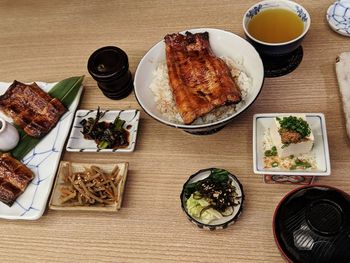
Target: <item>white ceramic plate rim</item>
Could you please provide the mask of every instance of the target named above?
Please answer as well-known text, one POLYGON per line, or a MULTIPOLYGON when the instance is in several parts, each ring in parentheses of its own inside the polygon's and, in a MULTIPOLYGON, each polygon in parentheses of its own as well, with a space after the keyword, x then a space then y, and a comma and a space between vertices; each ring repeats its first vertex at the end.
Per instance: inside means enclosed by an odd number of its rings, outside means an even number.
POLYGON ((324 114, 320 113, 263 113, 261 114, 255 114, 253 118, 253 166, 255 174, 272 175, 291 175, 314 176, 329 176, 331 172, 331 168, 329 152, 328 141, 327 137, 326 124, 324 114), (256 138, 258 137, 257 130, 257 122, 259 118, 273 118, 277 116, 284 115, 282 116, 289 115, 294 115, 296 114, 305 114, 307 118, 308 116, 312 117, 316 117, 320 118, 320 123, 323 142, 324 156, 326 169, 323 171, 299 171, 301 170, 285 171, 282 170, 274 171, 271 169, 258 169, 258 163, 259 162, 258 157, 257 147, 258 143, 263 143, 256 138))
MULTIPOLYGON (((73 137, 74 139, 74 131, 82 129, 77 126, 78 116, 83 115, 81 114, 86 114, 86 118, 87 117, 92 114, 95 117, 97 110, 90 110, 80 109, 76 112, 75 116, 70 134, 66 148, 67 152, 82 152, 82 153, 86 152, 107 153, 126 153, 134 151, 137 137, 138 127, 140 115, 140 111, 136 109, 118 110, 105 110, 101 109, 101 111, 105 111, 107 113, 112 114, 116 117, 119 113, 123 112, 132 114, 133 112, 134 116, 130 123, 127 120, 124 126, 126 126, 132 122, 135 123, 130 132, 130 139, 129 146, 125 148, 111 149, 100 149, 96 147, 92 148, 85 148, 75 147, 73 137)), ((85 140, 82 134, 77 140, 85 140)), ((97 145, 92 142, 91 142, 92 145, 97 145)), ((105 117, 100 120, 105 120, 105 117)))
MULTIPOLYGON (((39 198, 43 200, 40 207, 35 207, 35 210, 31 207, 27 208, 22 207, 23 211, 17 215, 10 215, 6 212, 0 208, 0 218, 7 219, 35 220, 39 219, 43 214, 46 208, 46 206, 52 187, 55 177, 58 166, 65 142, 69 132, 71 123, 72 123, 74 116, 74 112, 77 107, 83 90, 83 86, 81 86, 79 91, 76 96, 73 102, 69 107, 69 111, 64 114, 61 118, 66 118, 69 123, 68 128, 60 131, 60 137, 64 138, 63 142, 59 145, 55 145, 55 150, 57 153, 56 158, 54 158, 52 165, 52 169, 50 175, 46 177, 48 183, 40 188, 40 190, 38 185, 34 193, 32 204, 33 204, 35 200, 39 198), (32 208, 34 212, 27 214, 32 208)), ((24 194, 28 189, 27 187, 23 194, 18 197, 16 201, 12 206, 13 207, 8 207, 4 204, 0 202, 0 206, 5 205, 7 211, 17 209, 20 204, 17 204, 19 199, 24 198, 24 194)), ((39 87, 50 86, 51 89, 57 83, 47 83, 43 82, 35 81, 39 87)), ((9 86, 13 83, 8 83, 0 82, 0 86, 9 86)), ((27 157, 32 155, 33 150, 25 156, 24 159, 25 160, 29 158, 27 157)), ((36 146, 34 150, 39 147, 43 145, 44 141, 42 141, 36 146)), ((58 128, 57 126, 49 132, 51 133, 55 131, 54 130, 58 128)), ((34 172, 36 178, 38 175, 35 170, 34 172)), ((9 122, 11 119, 4 116, 9 122)), ((36 179, 35 177, 31 184, 36 179)))
MULTIPOLYGON (((246 72, 249 74, 253 74, 259 76, 252 81, 257 83, 253 85, 252 90, 257 87, 259 89, 256 94, 251 100, 250 103, 247 103, 232 115, 225 118, 212 123, 207 124, 193 125, 189 125, 173 123, 165 119, 167 117, 161 118, 152 113, 145 104, 141 99, 140 101, 140 95, 138 91, 138 82, 142 73, 141 68, 148 64, 150 59, 149 57, 151 53, 155 52, 159 53, 161 49, 165 49, 165 45, 163 40, 160 41, 151 48, 143 57, 138 65, 135 73, 134 84, 134 90, 135 96, 138 102, 145 112, 158 121, 162 123, 173 127, 190 130, 193 129, 193 130, 202 128, 206 128, 211 127, 225 123, 232 119, 236 116, 248 109, 250 105, 252 105, 257 98, 262 88, 264 80, 264 70, 262 62, 260 56, 251 44, 247 41, 241 37, 233 33, 219 29, 209 28, 197 28, 195 29, 191 29, 185 30, 179 33, 184 33, 188 31, 192 33, 207 32, 210 34, 217 34, 221 36, 226 35, 246 45, 251 53, 257 58, 256 64, 260 71, 261 72, 246 72)), ((142 85, 143 88, 149 88, 149 83, 147 83, 142 85)), ((165 62, 165 55, 163 59, 165 62)))

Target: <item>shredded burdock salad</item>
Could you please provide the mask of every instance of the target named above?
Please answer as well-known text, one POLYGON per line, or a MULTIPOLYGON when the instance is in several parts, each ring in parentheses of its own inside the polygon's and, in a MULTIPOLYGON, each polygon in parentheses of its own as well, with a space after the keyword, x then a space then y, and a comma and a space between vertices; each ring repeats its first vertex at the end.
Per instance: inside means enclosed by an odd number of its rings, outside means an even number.
POLYGON ((63 178, 64 184, 60 190, 61 194, 60 199, 62 205, 90 206, 91 205, 112 205, 118 202, 118 186, 121 181, 122 177, 119 173, 119 168, 117 164, 112 172, 108 173, 96 166, 91 166, 84 171, 80 172, 73 172, 71 164, 68 162, 63 165, 63 178))

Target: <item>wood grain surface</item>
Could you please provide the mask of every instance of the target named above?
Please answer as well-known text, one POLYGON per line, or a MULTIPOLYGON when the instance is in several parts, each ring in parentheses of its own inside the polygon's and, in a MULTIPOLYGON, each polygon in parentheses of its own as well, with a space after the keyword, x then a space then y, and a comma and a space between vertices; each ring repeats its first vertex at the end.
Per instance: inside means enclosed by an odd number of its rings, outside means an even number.
MULTIPOLYGON (((194 136, 156 122, 141 110, 140 126, 136 150, 129 154, 99 154, 63 153, 62 160, 70 161, 100 163, 129 162, 130 166, 122 209, 117 214, 84 212, 46 211, 43 217, 36 221, 0 221, 0 262, 6 262, 284 262, 275 244, 272 232, 272 220, 274 209, 283 196, 298 186, 292 185, 268 185, 263 183, 261 177, 253 173, 252 154, 252 122, 254 113, 283 112, 323 112, 326 118, 332 169, 331 177, 319 179, 318 183, 334 186, 350 193, 350 142, 347 137, 335 72, 335 59, 339 53, 350 50, 350 39, 334 33, 327 25, 325 13, 332 1, 305 1, 297 1, 307 8, 312 18, 311 28, 303 43, 304 53, 303 61, 295 71, 284 77, 266 79, 261 94, 252 106, 218 133, 208 136, 194 136), (243 214, 237 222, 226 230, 210 232, 201 230, 189 222, 181 209, 179 196, 184 182, 196 171, 207 167, 222 167, 235 174, 244 186, 246 197, 243 214)), ((55 82, 70 76, 85 74, 85 89, 79 108, 84 109, 94 109, 99 105, 105 109, 129 109, 140 108, 133 94, 120 101, 108 100, 97 87, 96 83, 88 74, 86 67, 88 56, 100 46, 116 45, 128 53, 132 74, 145 53, 166 34, 192 28, 209 27, 227 30, 243 36, 242 21, 243 14, 255 1, 210 0, 206 1, 192 0, 153 1, 149 0, 91 1, 57 0, 53 1, 33 0, 1 0, 0 5, 0 80, 10 82, 14 80, 55 82)))

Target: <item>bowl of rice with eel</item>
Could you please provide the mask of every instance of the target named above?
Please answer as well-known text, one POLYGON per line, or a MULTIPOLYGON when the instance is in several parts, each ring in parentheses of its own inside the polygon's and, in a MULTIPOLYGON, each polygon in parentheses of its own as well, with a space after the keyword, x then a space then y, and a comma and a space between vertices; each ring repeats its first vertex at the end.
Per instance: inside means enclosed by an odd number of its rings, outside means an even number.
POLYGON ((193 134, 210 134, 219 130, 254 103, 262 88, 264 80, 264 71, 263 64, 259 55, 250 43, 233 33, 217 29, 205 28, 200 28, 166 35, 164 39, 152 47, 141 60, 136 71, 134 81, 134 90, 137 101, 147 114, 158 121, 169 126, 182 129, 193 134))

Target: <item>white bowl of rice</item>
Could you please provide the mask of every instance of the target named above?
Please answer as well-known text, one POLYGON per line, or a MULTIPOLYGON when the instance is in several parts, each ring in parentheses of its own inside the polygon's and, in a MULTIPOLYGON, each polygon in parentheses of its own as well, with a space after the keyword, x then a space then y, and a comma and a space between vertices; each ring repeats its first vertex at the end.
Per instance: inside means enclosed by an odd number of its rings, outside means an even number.
POLYGON ((208 134, 219 130, 235 117, 244 111, 253 103, 260 93, 264 79, 264 70, 262 61, 259 55, 251 44, 244 39, 232 33, 223 30, 207 28, 200 28, 187 30, 181 33, 188 31, 192 33, 208 32, 210 44, 215 55, 223 59, 228 66, 235 81, 241 90, 242 100, 240 103, 234 105, 222 106, 213 110, 205 115, 200 117, 190 124, 184 124, 178 111, 174 100, 169 82, 165 53, 165 44, 163 40, 159 42, 150 49, 142 59, 137 68, 134 79, 134 91, 137 100, 146 113, 161 123, 195 134, 208 134))

